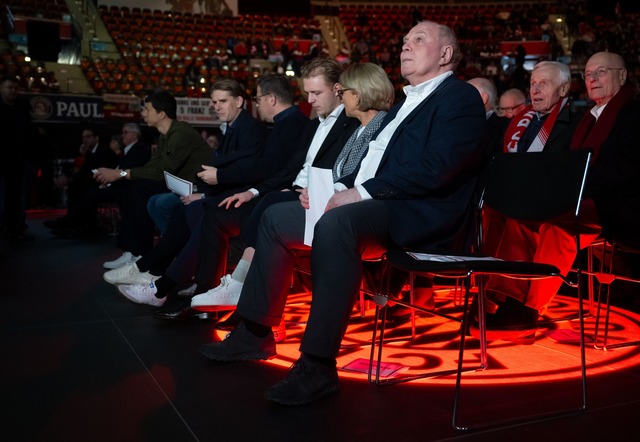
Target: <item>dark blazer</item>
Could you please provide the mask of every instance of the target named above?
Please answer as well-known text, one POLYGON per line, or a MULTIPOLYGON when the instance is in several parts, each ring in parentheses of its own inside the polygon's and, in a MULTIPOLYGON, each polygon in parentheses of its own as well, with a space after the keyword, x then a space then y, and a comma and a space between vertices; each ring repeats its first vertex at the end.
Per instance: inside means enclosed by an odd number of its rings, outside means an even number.
POLYGON ((585 197, 593 198, 605 234, 610 238, 632 247, 640 248, 640 231, 638 227, 638 214, 640 210, 640 101, 636 99, 621 110, 607 140, 602 144, 598 155, 588 171, 585 197))
POLYGON ((134 143, 126 154, 120 158, 119 164, 119 168, 123 170, 132 168, 140 166, 146 163, 149 159, 151 154, 150 147, 143 141, 140 140, 134 143))
POLYGON ((222 138, 217 156, 214 160, 213 165, 221 170, 218 171, 218 181, 222 183, 237 182, 237 167, 233 167, 235 163, 242 158, 260 156, 262 153, 267 135, 267 129, 265 125, 251 115, 248 111, 242 110, 234 122, 232 127, 227 128, 227 132, 222 138))
MULTIPOLYGON (((403 122, 393 134, 382 158, 375 177, 364 182, 363 186, 374 199, 385 200, 390 217, 390 234, 393 241, 399 246, 416 246, 433 248, 450 247, 467 219, 483 154, 480 140, 484 137, 486 117, 483 104, 475 88, 451 75, 444 80, 403 122)), ((398 113, 398 105, 387 116, 388 122, 398 113)))
POLYGON ((238 172, 249 178, 241 186, 229 189, 222 193, 216 195, 206 206, 217 205, 221 198, 239 191, 243 191, 272 176, 285 166, 287 162, 291 157, 296 155, 300 147, 299 141, 305 132, 310 121, 297 107, 293 107, 280 113, 281 118, 277 117, 268 135, 261 156, 257 158, 249 157, 238 160, 238 172))
POLYGON ((494 155, 504 151, 504 137, 508 126, 511 120, 508 118, 498 116, 494 111, 486 121, 486 136, 484 141, 485 155, 488 160, 494 155))
POLYGON ((197 186, 200 192, 204 192, 209 196, 214 196, 235 188, 246 183, 254 182, 255 178, 251 174, 251 168, 247 164, 258 162, 264 148, 267 137, 267 129, 265 125, 252 116, 249 112, 242 110, 221 141, 218 154, 213 160, 213 166, 218 168, 217 176, 218 184, 211 187, 198 178, 197 186))
MULTIPOLYGON (((331 170, 340 152, 350 137, 360 124, 359 120, 347 116, 344 109, 338 116, 336 121, 327 135, 315 157, 312 166, 331 170)), ((319 124, 319 119, 316 118, 310 122, 305 135, 300 144, 301 148, 297 152, 278 173, 254 186, 263 196, 267 192, 280 190, 292 186, 293 181, 303 166, 306 158, 307 152, 309 148, 319 124)))
POLYGON ((92 170, 100 167, 115 168, 119 161, 118 156, 106 145, 99 144, 95 152, 87 151, 82 168, 93 176, 92 170))

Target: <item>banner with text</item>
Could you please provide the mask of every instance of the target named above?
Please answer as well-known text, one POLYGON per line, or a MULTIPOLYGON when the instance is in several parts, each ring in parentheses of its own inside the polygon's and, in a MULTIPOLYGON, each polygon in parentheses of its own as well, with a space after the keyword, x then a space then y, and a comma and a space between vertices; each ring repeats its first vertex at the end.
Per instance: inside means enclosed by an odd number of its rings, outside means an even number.
MULTIPOLYGON (((131 95, 109 94, 100 97, 94 96, 50 94, 25 94, 24 96, 30 107, 31 116, 34 122, 92 122, 97 123, 109 121, 144 123, 141 114, 143 102, 140 98, 131 95)), ((215 114, 209 107, 210 100, 206 98, 177 98, 177 118, 194 126, 201 126, 214 127, 219 126, 220 122, 215 114)))

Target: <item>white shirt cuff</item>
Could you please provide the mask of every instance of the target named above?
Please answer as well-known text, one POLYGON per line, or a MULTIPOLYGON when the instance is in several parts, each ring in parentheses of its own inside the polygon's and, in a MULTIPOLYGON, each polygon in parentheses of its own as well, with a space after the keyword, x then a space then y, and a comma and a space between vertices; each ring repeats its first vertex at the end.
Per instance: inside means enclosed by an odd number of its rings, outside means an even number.
POLYGON ((363 201, 364 200, 368 200, 373 198, 371 196, 362 185, 356 185, 355 188, 359 193, 363 201))

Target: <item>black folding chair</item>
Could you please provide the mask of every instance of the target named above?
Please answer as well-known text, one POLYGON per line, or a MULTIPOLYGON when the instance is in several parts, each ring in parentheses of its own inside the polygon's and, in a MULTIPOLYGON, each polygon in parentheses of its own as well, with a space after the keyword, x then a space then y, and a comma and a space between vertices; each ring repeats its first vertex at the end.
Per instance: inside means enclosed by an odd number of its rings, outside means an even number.
MULTIPOLYGON (((377 294, 373 298, 376 303, 376 310, 369 369, 369 381, 378 384, 392 384, 422 378, 456 373, 456 380, 452 422, 455 429, 464 430, 470 429, 458 423, 458 417, 462 372, 474 370, 483 370, 487 368, 486 344, 486 326, 483 278, 488 275, 501 275, 513 278, 530 279, 557 277, 578 288, 580 333, 582 400, 579 409, 566 412, 585 411, 587 404, 584 323, 580 266, 577 270, 577 284, 567 280, 553 264, 501 260, 479 254, 462 255, 445 251, 439 251, 422 254, 407 250, 390 250, 387 254, 388 264, 410 273, 412 281, 414 275, 424 275, 455 279, 464 281, 464 297, 462 318, 458 318, 441 315, 461 322, 461 329, 457 370, 421 373, 389 379, 380 379, 386 308, 389 298, 387 294, 377 294), (481 352, 480 365, 475 367, 463 367, 466 332, 470 316, 469 305, 470 291, 474 276, 478 292, 478 316, 481 352)), ((499 154, 493 158, 484 175, 482 196, 478 205, 477 242, 479 248, 482 243, 482 209, 485 204, 506 217, 521 221, 542 222, 570 212, 575 215, 576 227, 576 250, 580 251, 580 241, 578 231, 580 203, 589 164, 590 152, 584 149, 558 152, 520 153, 499 154)), ((424 310, 410 302, 393 300, 399 304, 419 310, 424 310)))

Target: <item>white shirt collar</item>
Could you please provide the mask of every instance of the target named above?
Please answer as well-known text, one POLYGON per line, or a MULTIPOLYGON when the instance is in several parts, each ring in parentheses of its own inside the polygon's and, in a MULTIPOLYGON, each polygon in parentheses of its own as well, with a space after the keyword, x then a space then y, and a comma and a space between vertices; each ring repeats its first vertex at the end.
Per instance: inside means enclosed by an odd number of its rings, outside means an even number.
POLYGON ((332 111, 327 117, 323 117, 319 115, 318 116, 320 123, 320 124, 324 124, 326 120, 328 120, 331 118, 337 118, 340 114, 344 108, 344 104, 341 103, 341 104, 332 111))
POLYGON ((453 74, 452 70, 446 72, 415 86, 407 85, 403 86, 403 90, 407 98, 418 97, 423 97, 429 94, 434 90, 449 76, 453 74))
POLYGON ((606 102, 605 104, 599 107, 597 106, 593 106, 595 107, 591 108, 590 112, 595 118, 597 120, 603 111, 607 104, 606 102))

